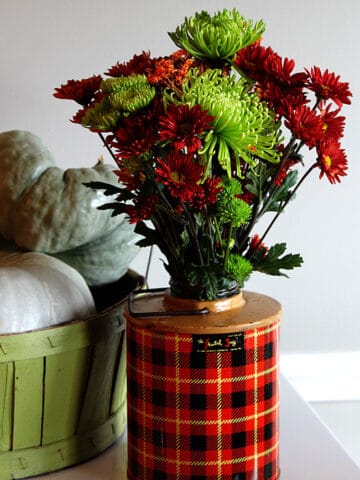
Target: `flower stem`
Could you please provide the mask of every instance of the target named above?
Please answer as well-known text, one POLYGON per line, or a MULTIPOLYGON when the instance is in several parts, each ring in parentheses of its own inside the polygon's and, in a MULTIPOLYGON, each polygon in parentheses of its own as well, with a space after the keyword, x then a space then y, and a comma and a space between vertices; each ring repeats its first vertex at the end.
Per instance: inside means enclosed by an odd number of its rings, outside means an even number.
POLYGON ((231 222, 230 225, 228 234, 228 238, 227 242, 225 255, 224 260, 224 265, 228 264, 227 263, 228 258, 230 251, 230 247, 233 231, 233 222, 231 222))
POLYGON ((316 162, 308 169, 299 181, 296 186, 289 194, 286 200, 280 208, 272 220, 262 236, 259 242, 259 244, 261 244, 267 235, 278 218, 285 208, 289 202, 294 196, 302 184, 312 171, 312 170, 318 166, 317 162, 316 162))
MULTIPOLYGON (((258 218, 262 216, 265 213, 270 201, 271 201, 274 188, 276 188, 274 181, 276 177, 281 170, 288 158, 296 141, 296 137, 292 136, 284 151, 281 161, 268 186, 263 193, 264 201, 261 209, 257 217, 258 218)), ((295 152, 298 153, 299 149, 295 152)))
POLYGON ((160 211, 158 209, 152 217, 151 220, 154 225, 156 230, 160 232, 166 231, 167 233, 166 242, 159 242, 158 245, 160 249, 168 260, 169 265, 173 266, 178 272, 177 274, 173 273, 176 277, 183 270, 182 261, 181 255, 179 254, 177 242, 177 234, 174 228, 173 222, 169 219, 164 218, 160 211))
POLYGON ((184 202, 180 200, 180 203, 185 213, 188 220, 189 232, 193 240, 193 243, 195 247, 198 257, 201 266, 205 265, 204 264, 203 256, 201 251, 195 226, 191 215, 184 202))
POLYGON ((98 134, 101 139, 103 144, 108 151, 110 155, 117 164, 117 160, 113 152, 107 143, 105 138, 103 134, 100 132, 98 132, 98 134))
POLYGON ((240 252, 244 249, 248 238, 252 230, 260 215, 258 214, 259 208, 259 203, 256 203, 255 207, 253 211, 252 216, 242 236, 243 240, 242 241, 238 247, 240 252))
POLYGON ((213 218, 216 233, 218 240, 219 245, 221 250, 221 255, 223 256, 224 254, 223 241, 219 226, 219 224, 216 217, 213 218))

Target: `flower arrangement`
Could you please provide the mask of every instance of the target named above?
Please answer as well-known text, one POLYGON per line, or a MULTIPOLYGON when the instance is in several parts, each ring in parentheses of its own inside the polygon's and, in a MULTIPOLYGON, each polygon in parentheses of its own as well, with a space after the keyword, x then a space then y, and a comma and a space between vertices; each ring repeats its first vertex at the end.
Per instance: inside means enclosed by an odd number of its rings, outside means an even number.
POLYGON ((350 104, 351 93, 348 85, 335 74, 317 67, 294 73, 295 62, 262 45, 261 38, 265 29, 264 22, 245 19, 238 11, 225 9, 212 15, 204 10, 189 18, 170 35, 178 50, 168 56, 153 59, 149 52, 142 52, 126 62, 114 64, 103 76, 97 75, 81 80, 71 80, 55 90, 55 97, 74 100, 82 106, 71 121, 98 133, 117 165, 118 185, 90 184, 116 198, 100 208, 111 208, 114 215, 126 214, 142 238, 138 244, 142 246, 157 245, 164 254, 172 291, 175 295, 203 299, 213 299, 233 293, 241 288, 254 270, 277 276, 302 264, 301 255, 286 253, 286 243, 279 243, 269 247, 264 244, 265 236, 313 169, 332 183, 340 182, 347 170, 347 157, 340 144, 346 119, 340 114, 343 104, 350 104), (258 220, 265 215, 270 218, 263 234, 254 233, 258 220), (312 154, 313 162, 309 165, 299 151, 306 147, 312 154))

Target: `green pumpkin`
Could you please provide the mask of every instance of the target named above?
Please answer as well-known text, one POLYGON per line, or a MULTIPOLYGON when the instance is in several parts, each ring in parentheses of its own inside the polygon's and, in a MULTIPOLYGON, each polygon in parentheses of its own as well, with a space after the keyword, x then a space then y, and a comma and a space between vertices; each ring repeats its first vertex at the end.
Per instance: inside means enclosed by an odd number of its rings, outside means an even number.
POLYGON ((134 243, 139 239, 134 235, 132 226, 124 219, 122 223, 116 226, 114 230, 95 240, 89 243, 68 251, 52 254, 57 258, 68 264, 79 271, 85 279, 89 286, 98 286, 114 282, 125 275, 128 269, 130 260, 138 253, 139 248, 134 243))
POLYGON ((96 181, 117 184, 117 180, 112 166, 100 163, 91 168, 76 168, 64 170, 56 166, 54 158, 38 137, 30 132, 17 130, 0 133, 0 234, 7 242, 14 242, 21 250, 42 252, 57 255, 77 268, 94 285, 110 282, 120 273, 125 271, 138 249, 134 244, 138 237, 123 215, 112 217, 110 210, 100 210, 95 208, 109 200, 99 191, 86 187, 84 183, 96 181))

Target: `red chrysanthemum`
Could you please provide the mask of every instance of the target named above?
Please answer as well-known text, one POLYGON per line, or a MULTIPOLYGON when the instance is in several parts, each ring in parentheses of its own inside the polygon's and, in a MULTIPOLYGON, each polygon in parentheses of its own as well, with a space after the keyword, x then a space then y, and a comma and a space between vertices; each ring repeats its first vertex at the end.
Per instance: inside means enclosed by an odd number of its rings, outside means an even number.
POLYGON ((286 57, 282 58, 281 56, 274 52, 266 58, 264 67, 267 74, 268 79, 270 79, 276 84, 285 86, 293 88, 302 88, 304 84, 307 79, 307 75, 305 72, 301 72, 293 73, 295 65, 295 61, 286 57))
POLYGON ((347 168, 347 158, 344 150, 340 147, 339 143, 333 140, 328 140, 320 144, 317 149, 318 153, 318 165, 320 169, 320 179, 325 175, 332 184, 336 183, 341 181, 341 177, 346 175, 347 168))
POLYGON ((245 192, 239 195, 236 195, 236 197, 242 200, 246 203, 250 205, 251 205, 255 202, 256 196, 254 193, 247 191, 245 191, 245 192))
POLYGON ((305 72, 301 72, 293 73, 295 63, 293 59, 283 58, 279 55, 270 47, 265 48, 257 43, 240 51, 235 62, 244 73, 252 79, 256 81, 255 87, 261 98, 267 102, 269 106, 279 115, 284 115, 287 110, 295 108, 301 105, 305 105, 308 101, 303 90, 308 76, 305 72))
POLYGON ((119 182, 123 184, 124 188, 129 191, 133 191, 141 187, 145 179, 143 173, 140 171, 133 172, 126 168, 121 166, 120 170, 115 170, 114 172, 117 177, 119 182))
POLYGON ((267 256, 268 249, 262 241, 261 243, 261 239, 258 234, 254 234, 251 238, 250 240, 248 252, 248 256, 252 256, 256 251, 263 250, 263 258, 266 258, 267 256))
POLYGON ((191 201, 191 206, 196 210, 200 210, 207 206, 214 204, 217 201, 219 193, 223 190, 222 183, 222 179, 217 177, 213 177, 207 179, 195 189, 191 201))
POLYGON ((323 124, 318 114, 305 105, 301 105, 293 110, 288 111, 286 116, 285 125, 293 134, 296 138, 302 141, 311 148, 317 144, 323 135, 323 124))
POLYGON ((82 120, 84 116, 87 111, 87 107, 86 107, 77 111, 77 113, 72 117, 71 121, 72 123, 81 124, 82 120))
POLYGON ((270 81, 266 81, 259 89, 259 94, 262 100, 265 100, 270 108, 274 110, 277 115, 285 116, 288 111, 307 104, 308 102, 302 88, 283 85, 278 85, 270 81))
POLYGON ((54 97, 62 99, 67 99, 75 101, 81 105, 86 106, 90 104, 99 88, 102 80, 102 76, 98 75, 92 77, 80 80, 70 80, 65 84, 60 87, 55 89, 54 97))
POLYGON ((133 205, 124 205, 124 212, 128 215, 129 219, 129 223, 134 224, 150 219, 153 213, 158 202, 158 195, 155 194, 151 195, 141 195, 135 198, 133 205))
POLYGON ((265 67, 267 59, 274 53, 271 47, 266 48, 257 43, 256 43, 242 49, 238 52, 234 62, 240 69, 244 73, 250 78, 254 80, 262 80, 267 74, 267 70, 265 67))
POLYGON ((322 128, 325 136, 334 140, 339 140, 343 135, 344 128, 345 124, 345 117, 338 115, 340 109, 330 111, 331 106, 329 104, 326 108, 320 111, 320 115, 322 123, 322 128))
POLYGON ((330 72, 327 69, 322 73, 319 67, 314 66, 311 70, 307 72, 310 77, 307 86, 312 91, 313 91, 319 100, 326 100, 331 99, 340 107, 344 104, 350 104, 351 102, 350 98, 352 95, 347 82, 340 82, 340 76, 330 72))
POLYGON ((110 143, 111 147, 115 149, 115 155, 121 158, 127 158, 135 156, 139 156, 149 151, 153 145, 155 132, 144 123, 136 127, 124 121, 122 125, 115 133, 110 143))
POLYGON ((158 123, 159 117, 163 112, 162 102, 158 101, 156 97, 148 109, 133 114, 128 117, 124 118, 121 125, 114 135, 110 144, 111 147, 115 149, 116 155, 122 158, 128 158, 134 156, 138 156, 149 151, 157 140, 158 123))
POLYGON ((290 169, 294 166, 299 163, 300 159, 297 159, 287 158, 277 173, 274 179, 274 184, 279 187, 280 187, 287 176, 290 169))
POLYGON ((296 108, 304 105, 309 102, 303 90, 305 82, 307 77, 305 73, 301 72, 292 74, 295 62, 286 58, 284 60, 275 53, 271 58, 267 58, 266 67, 268 74, 265 80, 260 86, 261 98, 267 101, 270 107, 274 109, 278 114, 284 116, 287 110, 296 108))
POLYGON ((162 141, 172 141, 175 149, 178 150, 186 149, 186 153, 195 153, 202 145, 200 136, 204 131, 209 129, 214 118, 208 115, 206 111, 202 111, 200 105, 196 105, 191 108, 186 104, 177 106, 173 105, 169 106, 165 114, 160 118, 159 123, 160 128, 159 133, 159 139, 162 141))
POLYGON ((155 169, 156 181, 164 185, 173 197, 179 199, 184 202, 188 202, 192 200, 194 193, 198 188, 198 184, 202 177, 204 167, 195 161, 194 160, 192 155, 186 155, 179 152, 169 153, 165 160, 159 158, 157 168, 155 169))
POLYGON ((146 74, 146 72, 152 69, 153 60, 150 56, 150 52, 144 52, 143 50, 142 54, 133 56, 132 59, 127 62, 123 63, 118 62, 108 70, 105 74, 113 77, 128 76, 134 74, 146 74))

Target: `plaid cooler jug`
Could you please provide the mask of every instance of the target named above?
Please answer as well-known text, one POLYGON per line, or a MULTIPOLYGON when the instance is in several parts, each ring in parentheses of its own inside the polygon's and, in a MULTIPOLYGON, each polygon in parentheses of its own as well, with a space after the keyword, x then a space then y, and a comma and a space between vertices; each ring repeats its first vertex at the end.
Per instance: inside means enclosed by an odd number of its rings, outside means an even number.
POLYGON ((274 480, 279 476, 279 449, 278 414, 279 409, 278 364, 279 326, 281 307, 274 299, 254 293, 244 292, 227 299, 210 302, 195 302, 191 300, 175 299, 165 294, 148 294, 134 299, 131 313, 127 311, 128 401, 128 479, 133 480, 274 480))

